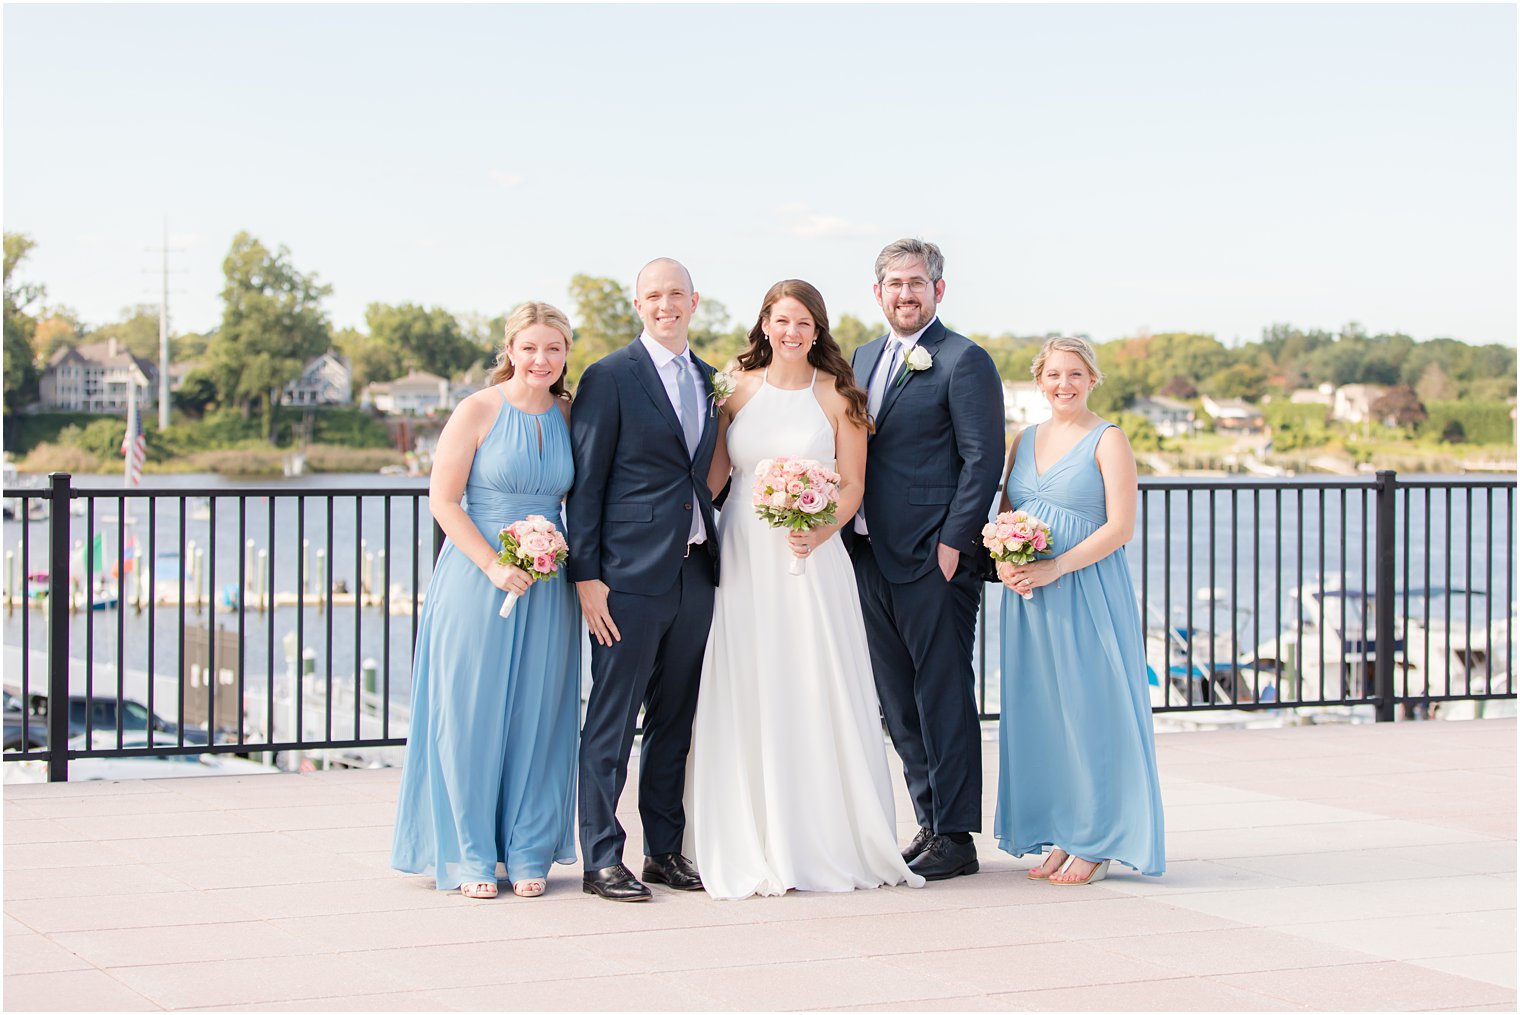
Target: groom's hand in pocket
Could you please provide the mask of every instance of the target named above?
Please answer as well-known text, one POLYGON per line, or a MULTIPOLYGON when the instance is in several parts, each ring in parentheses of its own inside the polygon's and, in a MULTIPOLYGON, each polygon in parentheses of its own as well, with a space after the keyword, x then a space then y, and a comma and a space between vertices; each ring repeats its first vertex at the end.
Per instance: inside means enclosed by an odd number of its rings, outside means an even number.
POLYGON ((609 647, 615 642, 620 640, 620 633, 611 616, 608 604, 608 586, 600 580, 593 579, 576 583, 582 611, 590 632, 599 644, 609 647))
POLYGON ((937 560, 939 568, 946 582, 950 582, 953 578, 959 563, 960 555, 959 549, 940 543, 937 546, 937 560))

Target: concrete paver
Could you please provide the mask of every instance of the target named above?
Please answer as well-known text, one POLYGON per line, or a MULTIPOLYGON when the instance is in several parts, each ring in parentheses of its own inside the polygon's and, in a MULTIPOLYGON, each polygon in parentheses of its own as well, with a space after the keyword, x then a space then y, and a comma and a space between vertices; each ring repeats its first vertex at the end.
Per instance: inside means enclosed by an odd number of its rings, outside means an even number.
MULTIPOLYGON (((1157 737, 1168 823, 1169 874, 1153 880, 1122 869, 1091 888, 1061 890, 1023 877, 1036 858, 1010 858, 979 834, 983 873, 925 887, 722 902, 659 888, 648 905, 613 905, 580 892, 578 867, 555 867, 544 898, 473 901, 387 867, 398 771, 5 787, 4 1003, 8 1009, 615 1010, 1515 1010, 1515 720, 1184 732, 1157 737)), ((635 849, 640 837, 631 786, 619 810, 635 849)), ((914 829, 900 777, 896 777, 900 837, 914 829)), ((995 735, 983 734, 985 770, 996 772, 995 735)), ((984 825, 990 830, 996 778, 989 778, 984 825)))

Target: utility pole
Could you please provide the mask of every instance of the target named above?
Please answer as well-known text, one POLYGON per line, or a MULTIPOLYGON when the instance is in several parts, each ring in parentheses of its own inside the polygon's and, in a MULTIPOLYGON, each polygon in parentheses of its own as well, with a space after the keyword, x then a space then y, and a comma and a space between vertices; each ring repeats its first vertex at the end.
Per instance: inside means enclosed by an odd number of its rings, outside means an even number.
POLYGON ((159 332, 160 355, 159 372, 159 431, 166 430, 170 424, 170 361, 168 319, 168 258, 169 250, 167 217, 165 215, 163 233, 162 258, 162 291, 160 309, 159 332))

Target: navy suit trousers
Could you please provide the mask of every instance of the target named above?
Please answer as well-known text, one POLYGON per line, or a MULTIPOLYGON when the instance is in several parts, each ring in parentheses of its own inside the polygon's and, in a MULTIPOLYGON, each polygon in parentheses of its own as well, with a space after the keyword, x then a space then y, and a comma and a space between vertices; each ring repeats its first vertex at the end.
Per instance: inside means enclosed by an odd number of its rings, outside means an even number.
POLYGON ((973 832, 981 829, 982 754, 980 721, 974 695, 973 644, 982 583, 964 553, 949 583, 937 567, 915 581, 894 584, 883 576, 868 538, 854 539, 851 554, 863 610, 876 687, 892 741, 903 763, 907 785, 920 826, 936 833, 973 832))
POLYGON ((591 639, 592 684, 582 736, 579 773, 580 836, 584 869, 597 870, 622 862, 626 835, 616 816, 617 803, 624 787, 640 704, 644 711, 638 800, 646 855, 681 852, 685 826, 683 803, 686 765, 705 649, 713 614, 715 591, 712 552, 704 545, 692 547, 672 588, 656 596, 610 591, 607 605, 622 638, 608 648, 591 639))

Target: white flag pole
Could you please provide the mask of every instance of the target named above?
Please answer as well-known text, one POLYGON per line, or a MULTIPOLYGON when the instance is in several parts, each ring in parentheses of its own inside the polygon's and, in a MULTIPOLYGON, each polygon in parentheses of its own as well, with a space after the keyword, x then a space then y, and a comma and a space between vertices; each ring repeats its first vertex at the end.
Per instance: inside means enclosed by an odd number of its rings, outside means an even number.
POLYGON ((138 412, 137 399, 137 387, 135 378, 128 375, 128 411, 126 433, 123 446, 124 476, 124 487, 131 490, 132 484, 132 460, 136 449, 127 447, 127 443, 133 441, 136 428, 138 412))

